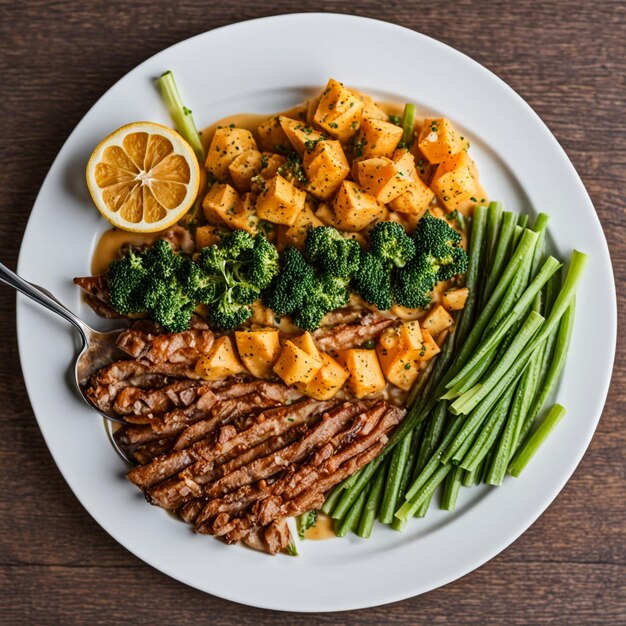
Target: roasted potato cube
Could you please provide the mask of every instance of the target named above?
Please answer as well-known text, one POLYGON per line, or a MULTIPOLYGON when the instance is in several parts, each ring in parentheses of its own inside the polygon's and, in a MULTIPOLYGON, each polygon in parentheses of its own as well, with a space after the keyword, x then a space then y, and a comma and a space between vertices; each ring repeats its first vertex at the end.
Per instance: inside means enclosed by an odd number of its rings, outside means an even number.
POLYGON ((318 141, 311 151, 305 150, 303 161, 303 166, 308 179, 307 191, 321 200, 326 200, 333 195, 341 183, 350 173, 350 168, 342 147, 339 141, 318 141))
POLYGON ((224 181, 228 174, 228 170, 229 166, 237 156, 248 150, 257 149, 257 145, 250 131, 240 128, 222 127, 218 127, 215 131, 214 135, 210 144, 205 163, 206 169, 219 181, 224 181))
POLYGON ((374 197, 379 202, 385 204, 391 201, 407 191, 412 181, 411 180, 409 174, 401 170, 394 161, 385 157, 376 157, 367 159, 358 162, 358 179, 363 188, 374 197))
POLYGON ((350 139, 358 130, 363 109, 363 102, 348 89, 334 79, 330 79, 320 97, 319 103, 314 116, 314 122, 343 143, 350 139))
POLYGON ((333 204, 339 227, 345 230, 358 231, 362 230, 374 220, 382 218, 386 213, 386 208, 377 201, 375 197, 365 191, 362 187, 351 181, 344 180, 335 196, 333 204))
POLYGON ((475 166, 467 152, 463 151, 440 163, 431 182, 431 188, 448 211, 452 211, 459 208, 478 194, 478 184, 475 166))
POLYGON ((420 320, 421 329, 428 331, 431 335, 435 336, 444 330, 448 329, 453 325, 454 321, 446 309, 442 305, 437 305, 432 307, 425 317, 420 320))
POLYGON ((218 244, 220 242, 223 235, 226 231, 215 225, 208 224, 206 225, 196 227, 195 234, 195 240, 196 250, 199 250, 205 247, 218 244))
POLYGON ((412 154, 405 150, 395 150, 392 161, 393 160, 398 170, 408 177, 409 181, 406 191, 389 202, 390 208, 396 211, 418 217, 421 217, 427 210, 434 196, 434 192, 427 186, 418 175, 415 165, 415 160, 412 154))
POLYGON ((397 351, 384 373, 387 381, 405 391, 409 391, 419 374, 422 368, 416 350, 397 351))
POLYGON ((309 228, 326 225, 314 213, 309 202, 306 202, 304 208, 298 214, 294 223, 291 227, 285 227, 284 237, 285 239, 285 245, 290 245, 303 249, 309 228))
POLYGON ((290 147, 290 143, 281 126, 278 115, 269 118, 257 127, 257 135, 259 139, 259 146, 262 151, 274 153, 275 152, 287 152, 290 147))
POLYGON ((306 103, 306 120, 309 125, 313 125, 315 122, 314 118, 317 108, 319 104, 320 97, 318 97, 309 99, 306 103))
POLYGON ((418 147, 430 163, 439 163, 453 155, 467 148, 468 144, 464 137, 460 136, 450 121, 446 118, 428 118, 424 120, 418 139, 418 147))
POLYGON ((228 171, 233 182, 238 191, 243 192, 250 191, 252 178, 260 173, 262 168, 263 158, 262 154, 257 150, 247 150, 235 158, 229 166, 228 171))
POLYGON ((389 122, 380 119, 368 118, 363 118, 361 124, 358 136, 355 142, 355 158, 391 157, 398 145, 403 135, 403 129, 389 122))
POLYGON ((375 350, 361 349, 349 349, 339 352, 339 360, 346 368, 350 375, 348 385, 357 398, 362 398, 380 391, 385 388, 386 382, 375 350))
POLYGON ((445 291, 442 298, 443 306, 450 311, 462 310, 465 306, 469 291, 467 287, 452 289, 445 291))
POLYGON ((293 385, 297 383, 309 383, 314 377, 318 370, 322 367, 323 363, 321 358, 312 356, 297 346, 292 341, 287 340, 272 370, 288 385, 293 385))
POLYGON ((207 355, 200 357, 196 364, 195 369, 196 373, 202 378, 210 381, 217 380, 241 373, 246 371, 239 359, 235 350, 232 339, 228 336, 224 335, 216 339, 207 355))
POLYGON ((386 376, 387 371, 401 349, 399 329, 396 327, 392 327, 384 330, 380 336, 376 348, 377 356, 382 369, 386 376))
POLYGON ((263 219, 278 224, 282 224, 292 226, 301 210, 304 208, 306 193, 295 186, 280 175, 277 175, 268 181, 265 190, 258 196, 256 204, 256 211, 258 218, 263 219))
POLYGON ((297 152, 302 155, 305 150, 306 143, 310 141, 316 141, 324 138, 321 133, 302 121, 295 120, 280 115, 279 119, 281 126, 290 143, 297 152))
POLYGON ((304 386, 301 390, 308 396, 318 400, 327 400, 335 396, 337 392, 344 385, 350 374, 341 364, 323 351, 320 355, 323 365, 317 372, 311 381, 304 386))
POLYGON ((275 364, 281 350, 278 331, 271 329, 236 331, 235 337, 240 359, 253 376, 260 378, 268 378, 272 373, 272 368, 275 364))

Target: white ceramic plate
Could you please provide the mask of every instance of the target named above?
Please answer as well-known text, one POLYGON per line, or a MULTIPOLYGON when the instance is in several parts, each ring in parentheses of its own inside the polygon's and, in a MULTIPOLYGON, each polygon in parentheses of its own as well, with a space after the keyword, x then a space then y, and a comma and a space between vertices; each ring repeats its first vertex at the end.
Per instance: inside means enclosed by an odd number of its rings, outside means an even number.
POLYGON ((64 379, 75 350, 70 328, 20 297, 17 309, 19 348, 25 380, 37 420, 56 463, 79 500, 104 529, 130 551, 159 570, 191 586, 234 601, 260 607, 297 611, 329 611, 362 608, 404 599, 453 581, 489 560, 516 539, 540 515, 566 483, 587 448, 599 418, 608 389, 615 346, 616 308, 614 284, 607 246, 594 208, 575 170, 551 133, 526 103, 494 75, 464 55, 423 35, 386 23, 356 17, 327 14, 298 14, 245 22, 199 35, 157 54, 126 75, 95 104, 64 144, 40 191, 24 237, 19 262, 19 273, 54 292, 63 302, 98 326, 104 325, 80 301, 79 290, 70 283, 73 276, 89 274, 89 260, 97 237, 106 227, 90 200, 83 177, 88 156, 101 138, 125 123, 140 120, 171 123, 151 81, 165 70, 171 69, 200 127, 235 112, 273 113, 295 104, 334 77, 381 99, 415 102, 422 113, 436 112, 452 119, 472 141, 471 151, 490 197, 503 200, 509 209, 549 211, 555 250, 566 257, 574 246, 592 255, 578 302, 576 328, 558 399, 568 408, 568 415, 520 479, 507 479, 504 488, 463 490, 457 511, 451 514, 432 506, 426 520, 414 520, 402 534, 379 526, 369 541, 355 538, 303 544, 300 558, 271 557, 240 547, 228 547, 208 537, 193 534, 187 526, 146 503, 137 489, 124 479, 125 468, 107 440, 102 423, 74 394, 64 379), (311 31, 323 35, 323 46, 304 45, 311 31), (600 329, 590 343, 584 329, 600 329))

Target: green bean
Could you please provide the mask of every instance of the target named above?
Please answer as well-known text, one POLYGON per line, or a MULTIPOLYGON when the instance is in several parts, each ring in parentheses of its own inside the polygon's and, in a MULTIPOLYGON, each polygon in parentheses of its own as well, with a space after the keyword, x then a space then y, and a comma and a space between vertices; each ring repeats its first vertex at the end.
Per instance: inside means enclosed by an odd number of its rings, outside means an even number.
POLYGON ((413 433, 409 433, 395 448, 390 457, 389 467, 385 484, 382 502, 379 513, 379 520, 383 523, 389 524, 393 520, 395 508, 397 503, 401 480, 408 460, 413 439, 413 433))
POLYGON ((525 257, 534 247, 538 235, 534 232, 526 230, 514 254, 509 261, 489 300, 481 311, 464 343, 460 347, 455 359, 456 364, 453 377, 446 381, 446 388, 451 388, 459 382, 465 374, 463 370, 469 361, 473 361, 467 369, 471 369, 479 359, 474 360, 469 356, 474 354, 484 332, 507 289, 525 257))
POLYGON ((471 447, 463 457, 460 467, 469 471, 475 470, 485 457, 495 442, 506 420, 515 389, 513 386, 510 390, 504 393, 489 417, 486 424, 481 430, 471 447))
POLYGON ((430 476, 419 490, 411 499, 406 501, 400 509, 396 512, 396 516, 400 519, 408 519, 426 500, 432 496, 437 488, 453 468, 451 462, 438 467, 430 476))
POLYGON ((511 212, 503 212, 501 219, 501 223, 497 242, 494 242, 495 246, 493 257, 490 261, 489 272, 485 282, 484 295, 485 301, 489 298, 497 282, 508 259, 510 248, 515 226, 517 221, 517 216, 511 212))
POLYGON ((387 461, 378 473, 369 493, 366 500, 359 522, 356 534, 363 538, 368 538, 370 537, 379 508, 382 497, 388 463, 387 461))
POLYGON ((341 519, 339 519, 335 525, 335 532, 337 536, 342 537, 351 531, 355 531, 359 522, 369 492, 371 489, 368 485, 368 488, 363 490, 359 495, 357 499, 345 517, 341 519))
POLYGON ((468 414, 491 390, 508 370, 526 346, 531 342, 534 335, 545 320, 538 312, 531 311, 524 323, 513 339, 505 352, 494 366, 485 379, 454 401, 450 407, 450 412, 457 414, 461 413, 468 414), (478 390, 472 393, 474 389, 478 390))
POLYGON ((528 225, 529 217, 527 213, 524 213, 519 215, 518 219, 517 224, 521 229, 525 229, 528 225))
POLYGON ((538 415, 550 394, 558 381, 563 370, 572 335, 575 311, 575 299, 572 299, 571 303, 563 316, 559 326, 551 364, 541 388, 540 392, 534 400, 522 427, 521 432, 517 441, 523 443, 532 427, 538 415))
POLYGON ((548 413, 544 420, 512 460, 509 471, 513 476, 518 477, 523 470, 555 427, 565 414, 566 410, 560 404, 555 404, 548 413))
POLYGON ((320 510, 327 515, 331 515, 335 505, 341 496, 344 490, 343 483, 342 483, 333 488, 332 490, 326 498, 320 510))
POLYGON ((445 478, 444 487, 440 504, 440 508, 444 510, 451 511, 455 509, 462 481, 464 470, 459 467, 455 467, 445 478))

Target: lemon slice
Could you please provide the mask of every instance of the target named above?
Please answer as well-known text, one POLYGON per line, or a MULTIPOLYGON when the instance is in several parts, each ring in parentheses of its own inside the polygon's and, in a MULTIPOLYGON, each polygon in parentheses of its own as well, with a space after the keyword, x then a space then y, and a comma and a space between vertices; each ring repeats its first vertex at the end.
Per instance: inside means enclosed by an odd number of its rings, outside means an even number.
POLYGON ((199 189, 200 170, 197 158, 191 146, 175 131, 159 124, 148 122, 136 122, 121 127, 100 142, 93 152, 87 165, 86 178, 90 193, 98 210, 114 226, 127 231, 148 233, 162 230, 175 223, 188 211, 195 201, 199 189))

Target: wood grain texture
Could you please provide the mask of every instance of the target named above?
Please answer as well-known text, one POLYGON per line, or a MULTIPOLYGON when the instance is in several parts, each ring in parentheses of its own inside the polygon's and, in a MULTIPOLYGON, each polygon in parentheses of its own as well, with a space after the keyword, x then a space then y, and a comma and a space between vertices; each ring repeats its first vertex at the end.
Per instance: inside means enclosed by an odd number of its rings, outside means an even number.
MULTIPOLYGON (((271 624, 282 618, 288 623, 341 624, 565 624, 626 624, 626 518, 625 477, 626 437, 623 421, 626 392, 625 342, 619 340, 613 382, 604 414, 588 452, 570 482, 547 512, 514 545, 472 574, 435 592, 386 607, 350 613, 305 616, 285 615, 243 607, 191 590, 141 563, 105 534, 78 504, 53 463, 33 417, 18 364, 13 294, 0 289, 0 388, 4 407, 0 414, 0 474, 4 490, 0 503, 0 624, 230 624, 271 624)), ((626 311, 626 112, 624 107, 626 67, 626 5, 620 1, 495 2, 371 0, 351 3, 309 0, 307 10, 348 12, 395 22, 431 35, 470 55, 504 79, 539 113, 564 147, 585 182, 601 218, 611 250, 617 282, 621 325, 626 311)), ((36 193, 56 153, 79 120, 106 89, 140 61, 183 38, 229 23, 265 15, 299 11, 303 2, 279 0, 268 6, 247 0, 166 2, 140 0, 16 2, 0 0, 0 74, 2 78, 0 128, 0 247, 2 261, 15 268, 19 245, 36 193)))

